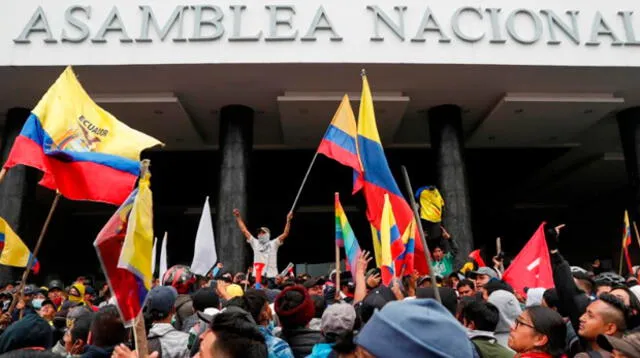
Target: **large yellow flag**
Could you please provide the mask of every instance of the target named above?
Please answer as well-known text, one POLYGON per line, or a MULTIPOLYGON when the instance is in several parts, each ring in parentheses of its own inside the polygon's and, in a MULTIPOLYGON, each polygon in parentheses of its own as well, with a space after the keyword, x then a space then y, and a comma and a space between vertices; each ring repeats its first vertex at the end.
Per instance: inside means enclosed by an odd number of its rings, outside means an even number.
POLYGON ((118 267, 125 269, 134 274, 142 285, 139 289, 147 291, 151 289, 152 279, 152 264, 153 232, 153 217, 152 212, 153 208, 152 193, 150 187, 150 174, 148 170, 140 180, 138 188, 128 220, 126 235, 124 241, 118 264, 118 267))
MULTIPOLYGON (((26 267, 31 256, 31 253, 29 249, 3 218, 0 218, 0 250, 2 250, 0 257, 0 264, 17 267, 26 267)), ((39 271, 40 265, 37 259, 34 258, 34 262, 31 269, 37 274, 39 271)))

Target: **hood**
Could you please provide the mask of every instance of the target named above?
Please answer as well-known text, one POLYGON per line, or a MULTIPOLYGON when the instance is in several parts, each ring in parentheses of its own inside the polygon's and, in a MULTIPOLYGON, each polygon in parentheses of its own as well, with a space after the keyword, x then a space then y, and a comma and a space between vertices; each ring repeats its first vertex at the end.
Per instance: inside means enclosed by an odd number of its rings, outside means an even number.
POLYGON ((496 338, 493 332, 476 330, 468 330, 467 333, 469 339, 480 338, 485 338, 496 339, 496 338))
POLYGON ((497 337, 499 333, 509 333, 511 326, 514 324, 515 320, 522 312, 519 302, 513 294, 504 290, 495 291, 489 296, 488 301, 498 307, 500 319, 495 331, 497 337))

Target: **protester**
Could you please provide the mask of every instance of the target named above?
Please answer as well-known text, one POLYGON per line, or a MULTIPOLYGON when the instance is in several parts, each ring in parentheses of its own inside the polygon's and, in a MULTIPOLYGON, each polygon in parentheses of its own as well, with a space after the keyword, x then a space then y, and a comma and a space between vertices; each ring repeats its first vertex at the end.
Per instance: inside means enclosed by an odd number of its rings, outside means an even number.
POLYGON ((57 354, 66 357, 78 358, 84 351, 87 343, 92 321, 95 315, 91 314, 88 314, 75 319, 71 326, 64 335, 62 342, 58 341, 51 351, 57 354))
POLYGON ((604 350, 613 353, 613 358, 633 358, 640 357, 640 333, 633 333, 621 338, 611 336, 601 335, 598 338, 598 344, 604 350))
POLYGON ((325 311, 326 307, 326 302, 324 298, 320 296, 309 294, 314 304, 315 313, 313 318, 309 323, 309 329, 319 331, 321 330, 322 317, 325 311))
POLYGON ((0 336, 0 355, 14 350, 25 349, 45 350, 50 349, 53 345, 53 333, 49 324, 36 314, 28 314, 18 321, 10 325, 0 336))
POLYGON ((46 300, 41 303, 41 306, 39 310, 39 315, 51 325, 53 325, 53 321, 56 313, 56 308, 54 303, 50 300, 46 300))
POLYGON ((233 213, 236 218, 236 221, 240 229, 253 250, 254 254, 254 264, 258 263, 264 265, 264 271, 262 275, 269 279, 273 280, 278 275, 277 258, 278 249, 282 245, 289 234, 291 222, 293 216, 292 212, 288 213, 285 226, 283 233, 274 240, 270 240, 270 230, 265 227, 258 228, 257 238, 250 233, 241 217, 239 209, 234 209, 233 213))
POLYGON ((315 313, 315 309, 313 301, 308 294, 307 290, 303 286, 297 285, 285 288, 277 297, 275 303, 275 309, 282 326, 281 338, 287 342, 296 358, 305 357, 310 354, 314 345, 323 341, 321 332, 309 329, 308 325, 315 313))
POLYGON ((320 277, 316 277, 318 278, 312 278, 308 280, 304 283, 304 286, 307 290, 310 296, 323 296, 324 284, 325 286, 326 280, 320 277))
POLYGON ((244 296, 240 297, 229 302, 229 306, 238 306, 250 314, 257 325, 258 329, 263 336, 267 347, 269 358, 293 358, 293 353, 288 343, 274 335, 272 330, 275 327, 273 314, 270 307, 266 296, 262 290, 255 290, 251 289, 246 292, 244 296))
POLYGON ((175 288, 178 294, 175 305, 176 307, 176 315, 174 325, 176 329, 181 330, 184 321, 195 313, 193 307, 192 299, 190 295, 195 289, 196 277, 187 265, 175 265, 168 269, 163 278, 163 286, 171 286, 175 288))
POLYGON ((599 335, 604 335, 617 337, 621 337, 627 328, 626 319, 628 315, 628 311, 623 302, 617 297, 607 293, 602 293, 599 298, 588 306, 585 312, 580 318, 580 322, 578 334, 585 342, 586 346, 582 347, 587 352, 593 351, 601 353, 605 352, 598 344, 597 339, 599 335))
POLYGON ((498 279, 498 275, 497 275, 496 271, 489 267, 481 267, 476 270, 471 272, 470 277, 475 281, 476 291, 480 291, 484 285, 488 283, 492 279, 498 279))
POLYGON ((514 294, 511 293, 505 290, 500 289, 491 293, 488 298, 488 302, 491 303, 498 308, 500 316, 498 324, 495 331, 495 335, 498 342, 503 346, 508 347, 508 340, 511 329, 515 322, 515 321, 522 312, 520 305, 514 294))
POLYGON ((442 227, 442 240, 431 248, 433 272, 430 273, 443 277, 447 276, 453 272, 454 262, 458 249, 455 240, 453 240, 450 234, 442 227))
POLYGON ((87 306, 95 312, 97 312, 99 308, 98 306, 94 305, 95 299, 96 301, 96 294, 94 289, 90 286, 85 286, 85 288, 84 301, 87 306))
POLYGON ((456 287, 459 295, 461 297, 471 297, 475 296, 476 292, 476 290, 474 282, 468 279, 464 279, 459 282, 456 287))
POLYGON ((119 344, 126 341, 127 337, 127 333, 119 313, 117 307, 112 305, 107 305, 99 309, 93 319, 87 340, 87 344, 81 358, 109 358, 113 352, 114 348, 119 344))
POLYGON ((372 317, 355 339, 357 346, 356 355, 360 357, 435 357, 468 358, 474 357, 474 349, 464 329, 444 307, 432 299, 415 299, 389 303, 372 317))
POLYGON ((48 288, 49 290, 47 295, 50 300, 57 306, 55 307, 60 307, 62 303, 63 298, 62 294, 64 287, 63 283, 59 280, 53 280, 49 282, 48 288))
POLYGON ((355 350, 355 346, 353 342, 353 331, 356 321, 356 313, 352 305, 345 303, 337 303, 328 307, 323 313, 321 323, 321 331, 324 338, 324 342, 314 345, 312 352, 308 357, 313 358, 324 358, 333 356, 337 357, 337 353, 332 349, 336 345, 340 345, 341 347, 350 346, 352 351, 342 349, 341 354, 348 354, 355 350))
POLYGON ((197 358, 212 358, 216 357, 235 358, 268 358, 268 353, 264 337, 258 329, 255 322, 249 313, 237 307, 230 307, 212 318, 210 327, 201 337, 200 349, 197 358))
POLYGON ((515 321, 510 333, 508 341, 509 347, 518 353, 517 357, 522 358, 528 357, 535 358, 559 358, 563 356, 564 352, 566 332, 566 326, 561 316, 556 312, 548 308, 537 306, 533 306, 526 309, 515 321))
POLYGON ((177 310, 175 306, 178 295, 174 287, 167 286, 159 286, 152 289, 149 293, 147 297, 144 309, 145 318, 152 321, 152 325, 148 333, 149 344, 152 348, 151 351, 161 351, 160 356, 163 358, 185 358, 189 357, 189 351, 188 347, 189 339, 189 334, 179 331, 171 325, 172 319, 177 310))
POLYGON ((182 332, 188 333, 200 319, 197 313, 203 313, 206 309, 211 308, 218 310, 220 309, 220 300, 218 296, 214 287, 209 287, 205 288, 201 288, 194 293, 192 297, 192 305, 195 313, 184 320, 182 328, 182 332))
POLYGON ((514 352, 498 343, 494 333, 500 319, 498 308, 492 304, 484 301, 471 300, 463 306, 460 317, 463 324, 468 330, 467 334, 481 358, 487 357, 504 358, 513 358, 514 352))

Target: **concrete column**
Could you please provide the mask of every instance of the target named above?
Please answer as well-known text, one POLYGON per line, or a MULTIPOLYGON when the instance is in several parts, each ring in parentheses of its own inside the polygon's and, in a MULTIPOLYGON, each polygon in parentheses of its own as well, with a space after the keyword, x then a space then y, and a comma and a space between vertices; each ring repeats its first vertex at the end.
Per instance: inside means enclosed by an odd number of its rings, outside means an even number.
POLYGON ((633 219, 638 220, 640 211, 640 124, 640 107, 633 107, 622 111, 617 114, 617 118, 620 132, 620 137, 625 160, 625 164, 629 183, 630 193, 627 205, 631 212, 633 219))
MULTIPOLYGON (((0 217, 4 218, 18 235, 24 236, 26 227, 30 224, 25 219, 24 215, 26 212, 30 196, 34 195, 35 186, 34 173, 31 169, 21 165, 18 165, 9 170, 0 186, 0 217)), ((19 134, 26 120, 30 114, 30 110, 23 108, 10 108, 7 113, 5 125, 2 134, 1 153, 3 166, 10 152, 16 138, 19 134)), ((15 276, 11 267, 0 265, 0 282, 5 282, 12 279, 15 276)))
POLYGON ((250 155, 253 143, 253 122, 254 112, 251 108, 239 105, 233 105, 222 108, 220 115, 220 148, 221 158, 218 203, 216 212, 217 218, 216 242, 219 258, 231 272, 244 272, 247 266, 245 258, 247 251, 247 245, 243 236, 238 228, 232 213, 234 208, 238 208, 246 220, 248 212, 248 178, 250 162, 250 155))
POLYGON ((428 114, 432 149, 435 151, 438 188, 442 194, 445 204, 443 224, 458 244, 459 250, 456 260, 458 266, 462 265, 473 247, 473 241, 471 225, 471 213, 468 187, 464 160, 461 109, 454 105, 442 105, 429 109, 428 114))

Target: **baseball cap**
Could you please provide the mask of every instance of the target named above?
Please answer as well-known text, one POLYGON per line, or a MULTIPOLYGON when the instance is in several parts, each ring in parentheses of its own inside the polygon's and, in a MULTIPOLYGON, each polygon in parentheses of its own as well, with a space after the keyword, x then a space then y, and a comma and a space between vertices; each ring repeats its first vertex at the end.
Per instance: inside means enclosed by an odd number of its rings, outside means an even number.
POLYGON ((150 291, 147 297, 146 310, 150 312, 157 311, 157 317, 161 319, 167 317, 173 308, 175 304, 178 295, 176 290, 171 286, 157 286, 150 291))
POLYGON ((491 277, 492 278, 498 278, 496 271, 492 269, 489 267, 481 267, 474 271, 470 272, 470 277, 474 278, 478 275, 486 275, 491 277))
POLYGON ((313 287, 316 286, 321 286, 325 284, 326 282, 326 280, 321 277, 317 277, 319 278, 311 278, 304 282, 303 286, 308 289, 313 287))
POLYGON ((321 330, 324 334, 331 333, 339 334, 352 331, 356 320, 356 313, 354 308, 351 304, 343 303, 338 303, 328 306, 322 315, 321 322, 321 330))
POLYGON ((597 339, 597 342, 600 347, 608 352, 612 352, 614 349, 622 353, 626 356, 631 357, 640 357, 640 333, 633 333, 621 338, 611 336, 599 335, 597 339))

